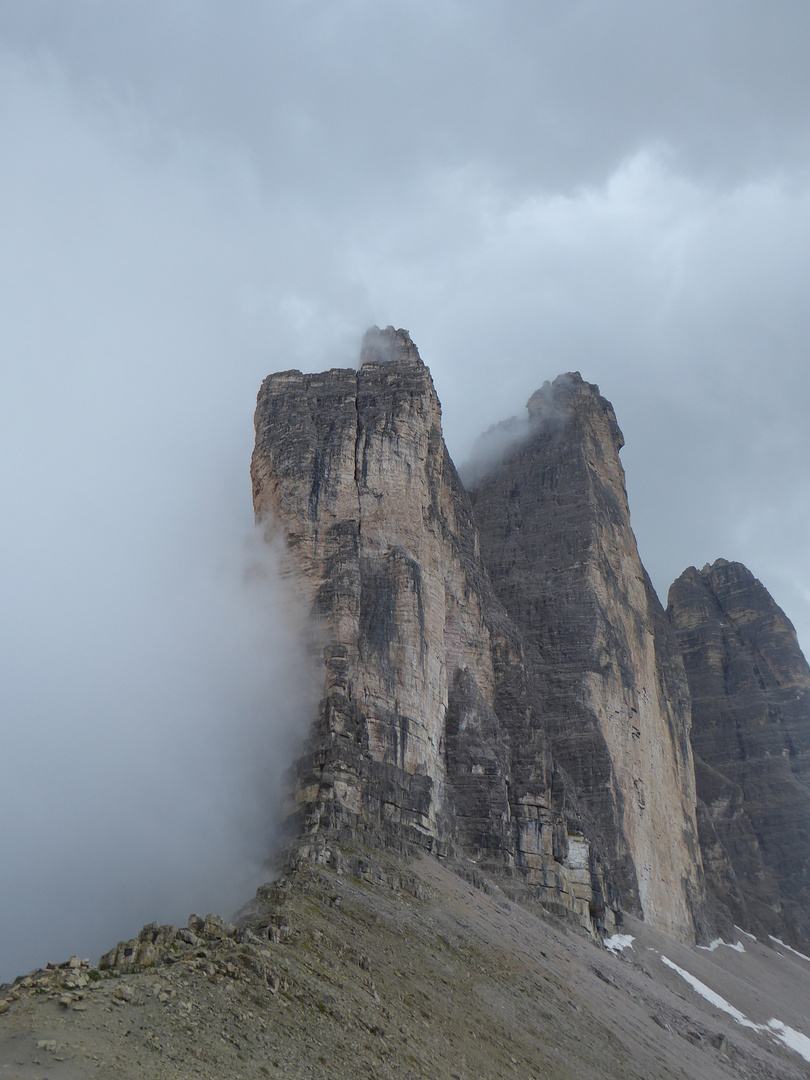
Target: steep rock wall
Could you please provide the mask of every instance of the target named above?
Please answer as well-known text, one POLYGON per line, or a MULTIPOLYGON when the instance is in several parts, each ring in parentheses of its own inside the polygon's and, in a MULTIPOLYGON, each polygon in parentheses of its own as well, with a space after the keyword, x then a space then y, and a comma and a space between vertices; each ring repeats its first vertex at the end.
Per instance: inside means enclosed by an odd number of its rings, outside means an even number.
POLYGON ((705 807, 701 820, 701 842, 710 885, 731 909, 737 922, 749 930, 770 933, 806 947, 810 940, 810 668, 801 652, 793 626, 762 585, 742 564, 720 560, 699 570, 690 566, 670 588, 668 612, 681 649, 693 700, 692 744, 695 752, 698 795, 705 807))
POLYGON ((639 557, 631 526, 619 450, 624 443, 611 405, 575 372, 547 384, 528 401, 529 427, 521 442, 471 491, 483 557, 496 591, 521 632, 537 679, 538 711, 551 734, 554 756, 573 780, 599 848, 614 867, 624 903, 661 928, 684 938, 692 935, 706 903, 697 834, 693 761, 689 740, 689 695, 682 663, 670 628, 639 557))
POLYGON ((315 845, 325 836, 349 836, 373 843, 417 843, 442 854, 458 850, 485 867, 512 875, 540 901, 574 917, 585 926, 613 927, 616 897, 583 832, 573 797, 552 767, 543 726, 532 710, 532 673, 527 669, 520 635, 495 596, 482 565, 471 505, 443 443, 439 403, 428 371, 405 330, 367 333, 358 370, 334 370, 310 376, 291 370, 268 376, 258 395, 252 476, 256 516, 286 542, 288 568, 308 602, 319 627, 325 675, 320 714, 296 773, 294 830, 315 845))

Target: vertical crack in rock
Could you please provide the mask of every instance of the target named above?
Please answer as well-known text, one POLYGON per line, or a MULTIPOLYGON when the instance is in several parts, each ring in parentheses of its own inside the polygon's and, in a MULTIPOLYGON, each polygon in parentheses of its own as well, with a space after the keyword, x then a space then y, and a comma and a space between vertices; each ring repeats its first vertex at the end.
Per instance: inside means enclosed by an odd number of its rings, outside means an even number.
POLYGON ((736 923, 762 936, 773 934, 806 949, 810 939, 810 668, 801 652, 793 626, 762 585, 742 564, 720 559, 699 571, 690 566, 670 588, 668 613, 680 644, 693 701, 692 743, 695 754, 697 791, 701 801, 700 838, 710 888, 730 907, 736 923))

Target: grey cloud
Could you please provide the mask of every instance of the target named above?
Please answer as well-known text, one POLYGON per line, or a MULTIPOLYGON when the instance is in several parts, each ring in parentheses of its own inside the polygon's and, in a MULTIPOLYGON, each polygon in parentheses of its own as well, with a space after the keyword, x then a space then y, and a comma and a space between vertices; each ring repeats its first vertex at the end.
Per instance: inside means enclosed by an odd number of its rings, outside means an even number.
POLYGON ((669 142, 688 168, 731 177, 768 171, 774 163, 806 163, 808 127, 802 96, 810 15, 803 3, 786 0, 764 7, 753 0, 725 0, 709 7, 694 0, 673 9, 632 0, 500 4, 446 0, 434 4, 349 2, 260 5, 243 0, 225 8, 210 1, 196 5, 146 3, 134 8, 101 7, 86 0, 64 5, 31 1, 4 4, 0 29, 11 46, 29 54, 50 50, 83 92, 105 102, 112 98, 142 108, 165 139, 187 134, 245 148, 267 183, 317 195, 327 182, 335 199, 352 200, 358 181, 395 197, 427 169, 479 162, 511 187, 563 187, 603 179, 626 154, 652 142, 669 142), (328 161, 328 181, 314 164, 328 161))
MULTIPOLYGON (((160 868, 149 880, 235 876, 225 822, 237 820, 253 860, 270 792, 231 806, 229 784, 238 776, 240 749, 260 744, 263 724, 281 732, 305 719, 263 712, 268 700, 297 701, 260 658, 287 649, 239 586, 242 538, 251 530, 248 475, 253 400, 262 377, 274 369, 355 364, 363 331, 374 323, 407 327, 431 369, 443 404, 446 437, 456 461, 467 457, 476 435, 518 411, 544 380, 578 369, 613 402, 627 441, 622 452, 640 550, 661 594, 686 565, 721 557, 746 561, 810 640, 808 279, 808 126, 805 3, 71 3, 8 0, 0 10, 0 601, 7 683, 4 739, 13 733, 3 812, 13 821, 3 876, 18 906, 70 881, 57 917, 32 920, 25 964, 84 947, 74 916, 95 892, 99 930, 128 934, 137 909, 146 918, 120 864, 105 875, 107 852, 133 850, 135 866, 160 868), (113 778, 130 776, 119 761, 167 739, 168 773, 153 758, 139 790, 114 790, 113 778), (206 856, 201 866, 195 819, 206 821, 206 856), (153 830, 175 814, 177 843, 153 830), (121 923, 101 925, 101 910, 121 913, 121 923)), ((151 899, 149 917, 170 918, 168 904, 151 899)))
POLYGON ((458 466, 461 479, 468 489, 476 487, 484 477, 504 462, 530 434, 528 415, 522 416, 515 415, 488 428, 473 443, 468 457, 458 466))

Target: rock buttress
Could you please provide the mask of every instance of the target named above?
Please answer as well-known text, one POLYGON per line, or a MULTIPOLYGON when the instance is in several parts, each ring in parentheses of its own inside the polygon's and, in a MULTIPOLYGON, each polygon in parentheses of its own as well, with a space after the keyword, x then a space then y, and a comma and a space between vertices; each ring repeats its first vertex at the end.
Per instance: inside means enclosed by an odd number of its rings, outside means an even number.
POLYGON ((359 370, 333 370, 312 376, 289 370, 267 377, 258 396, 252 476, 256 517, 286 542, 287 567, 306 599, 318 625, 325 672, 323 699, 307 750, 296 768, 294 830, 315 848, 323 837, 343 837, 395 846, 417 844, 438 853, 460 851, 483 867, 508 874, 535 898, 590 928, 614 925, 615 896, 591 853, 570 797, 552 770, 544 729, 532 712, 530 686, 521 637, 494 594, 481 562, 471 504, 443 443, 439 403, 429 373, 406 331, 390 328, 365 335, 359 370))
POLYGON ((806 948, 810 941, 810 669, 800 649, 793 626, 762 585, 742 564, 720 559, 700 571, 690 566, 670 588, 668 612, 681 649, 693 700, 692 744, 695 754, 698 797, 706 807, 701 820, 701 842, 709 885, 730 908, 737 922, 749 930, 770 933, 806 948))
POLYGON ((546 385, 529 400, 529 426, 524 438, 472 492, 483 557, 495 590, 520 631, 537 679, 537 714, 550 733, 554 758, 571 778, 599 850, 614 869, 623 905, 669 933, 689 940, 701 927, 706 899, 697 835, 694 771, 689 739, 690 711, 688 687, 674 637, 638 555, 631 526, 619 450, 624 443, 611 405, 575 372, 546 385))

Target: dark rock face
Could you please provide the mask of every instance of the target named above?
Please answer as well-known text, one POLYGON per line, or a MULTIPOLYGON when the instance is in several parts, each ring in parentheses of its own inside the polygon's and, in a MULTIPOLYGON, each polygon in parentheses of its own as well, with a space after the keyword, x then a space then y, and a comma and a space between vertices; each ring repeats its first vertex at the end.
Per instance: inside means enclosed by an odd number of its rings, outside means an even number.
POLYGON ((551 736, 554 758, 572 779, 598 850, 614 868, 624 903, 674 934, 687 936, 706 901, 697 838, 688 687, 674 637, 641 563, 630 524, 623 470, 618 456, 623 440, 612 406, 575 373, 546 384, 528 403, 529 423, 522 441, 471 491, 483 556, 495 589, 521 633, 536 677, 537 710, 551 736))
POLYGON ((668 612, 682 652, 693 701, 692 743, 695 753, 697 790, 704 807, 700 819, 700 839, 710 888, 728 905, 739 925, 807 945, 810 940, 810 668, 801 652, 793 626, 759 581, 742 564, 720 560, 700 571, 691 566, 670 588, 668 612))

